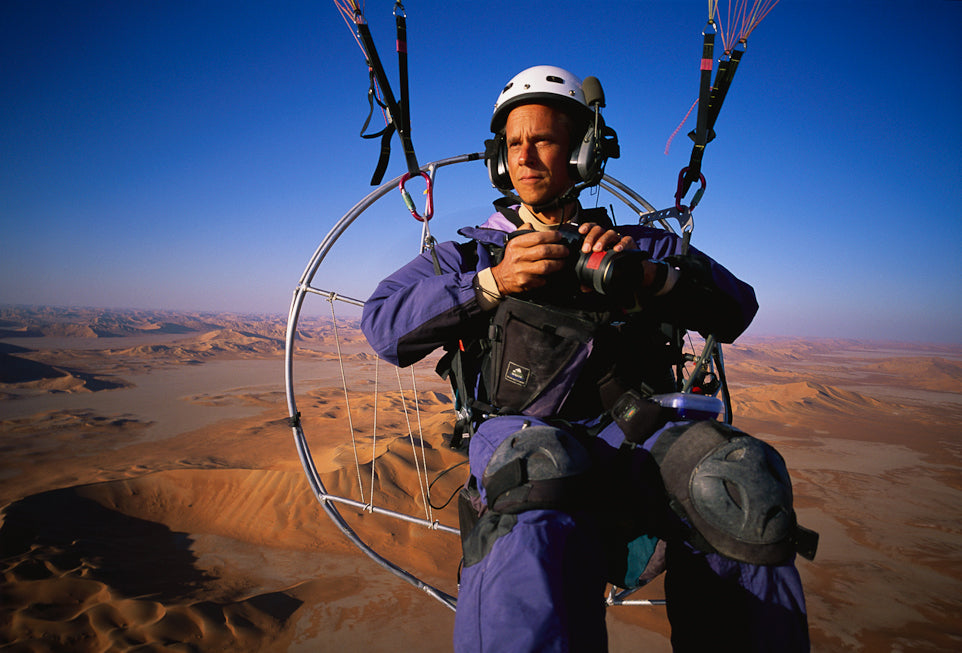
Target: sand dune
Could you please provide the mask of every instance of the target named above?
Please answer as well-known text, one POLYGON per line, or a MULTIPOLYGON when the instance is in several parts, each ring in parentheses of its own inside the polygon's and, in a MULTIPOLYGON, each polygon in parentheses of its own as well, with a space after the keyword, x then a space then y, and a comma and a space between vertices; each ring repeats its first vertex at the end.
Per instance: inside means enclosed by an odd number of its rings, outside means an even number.
POLYGON ((882 409, 886 404, 862 394, 808 381, 798 381, 790 383, 760 386, 742 389, 737 394, 732 406, 736 414, 767 414, 774 415, 803 412, 830 412, 842 414, 874 408, 882 409))
POLYGON ((191 357, 208 358, 217 356, 260 357, 281 356, 285 348, 285 341, 281 338, 267 336, 249 332, 240 332, 230 328, 213 330, 192 338, 178 340, 176 344, 169 345, 157 344, 118 349, 107 349, 104 353, 110 356, 165 356, 180 359, 191 357))
MULTIPOLYGON (((70 376, 67 372, 56 367, 7 353, 0 353, 0 383, 28 383, 70 376)), ((29 351, 18 347, 21 353, 29 351)))
POLYGON ((77 370, 43 363, 22 356, 0 353, 0 397, 14 390, 67 393, 78 392, 94 392, 125 387, 125 382, 113 380, 77 370))
POLYGON ((21 308, 3 307, 0 311, 0 326, 3 330, 3 337, 34 337, 39 335, 53 337, 103 338, 122 337, 145 333, 156 334, 181 334, 209 328, 210 323, 198 315, 177 314, 154 311, 124 311, 74 308, 68 309, 44 307, 21 308))
MULTIPOLYGON (((12 591, 6 593, 3 607, 10 620, 4 634, 9 641, 57 644, 65 650, 127 650, 146 645, 161 648, 178 641, 205 650, 256 650, 279 633, 286 621, 304 602, 285 591, 260 592, 217 582, 221 579, 198 567, 187 533, 174 531, 166 522, 180 514, 190 515, 187 526, 202 524, 201 533, 212 528, 263 539, 271 529, 249 527, 251 520, 267 516, 261 508, 267 493, 239 525, 229 525, 228 516, 205 510, 189 510, 198 493, 210 490, 210 472, 202 479, 160 478, 68 488, 32 496, 8 506, 0 544, 4 553, 4 579, 12 591)), ((226 500, 235 516, 239 505, 236 499, 249 485, 290 486, 290 479, 232 479, 213 481, 236 500, 226 500)))
POLYGON ((864 365, 864 369, 879 372, 897 379, 912 379, 913 385, 931 390, 958 393, 962 393, 962 362, 932 357, 907 357, 905 358, 891 358, 864 365))
MULTIPOLYGON (((0 574, 0 641, 26 651, 177 650, 449 650, 453 613, 371 562, 338 532, 310 491, 295 450, 280 382, 284 319, 165 313, 2 309, 2 356, 4 404, 49 398, 44 410, 11 419, 0 410, 0 574), (61 406, 63 396, 128 396, 125 379, 160 369, 195 370, 216 361, 236 361, 237 378, 225 387, 173 394, 191 405, 252 411, 154 439, 139 437, 153 426, 145 406, 130 403, 120 413, 61 406), (278 376, 266 381, 254 371, 241 363, 259 359, 277 360, 278 376)), ((954 650, 962 639, 956 616, 962 609, 962 571, 957 554, 962 537, 962 385, 960 348, 833 341, 758 339, 726 349, 738 426, 777 445, 792 472, 801 522, 821 532, 821 547, 815 563, 801 562, 815 651, 954 650)), ((352 323, 337 326, 349 382, 347 404, 334 358, 333 323, 319 318, 298 333, 298 404, 311 452, 327 491, 454 526, 456 508, 437 509, 464 481, 463 457, 443 444, 452 419, 449 386, 433 377, 432 361, 418 369, 416 394, 409 371, 399 376, 375 360, 352 323), (429 480, 450 468, 432 487, 430 501, 417 471, 427 467, 429 480)), ((340 515, 376 550, 451 594, 456 593, 458 537, 342 505, 340 515)), ((611 651, 666 651, 669 628, 663 608, 614 608, 609 611, 611 651)), ((661 596, 661 579, 644 589, 645 596, 661 596)))

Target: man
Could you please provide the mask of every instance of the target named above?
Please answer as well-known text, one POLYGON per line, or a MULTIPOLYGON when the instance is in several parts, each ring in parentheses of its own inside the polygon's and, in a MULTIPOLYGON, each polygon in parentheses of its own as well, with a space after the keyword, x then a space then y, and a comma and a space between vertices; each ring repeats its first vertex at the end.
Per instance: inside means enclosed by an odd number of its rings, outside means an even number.
POLYGON ((675 650, 808 650, 808 634, 801 586, 793 563, 796 528, 783 463, 770 447, 723 425, 679 421, 649 397, 675 390, 670 368, 676 354, 661 325, 665 323, 732 341, 748 326, 757 309, 753 290, 714 261, 665 231, 639 226, 613 227, 603 211, 581 208, 577 192, 599 182, 606 157, 616 154, 613 133, 586 100, 581 81, 562 68, 539 66, 521 72, 502 90, 492 120, 487 162, 494 186, 518 194, 515 206, 503 206, 480 227, 461 229, 470 243, 442 243, 383 280, 365 305, 361 327, 380 356, 397 365, 411 364, 441 346, 449 352, 442 364, 452 376, 456 401, 468 433, 474 512, 462 526, 464 557, 455 627, 456 651, 597 651, 606 649, 604 591, 607 581, 625 587, 650 573, 667 554, 666 592, 675 650), (706 478, 696 468, 734 450, 756 466, 706 478), (765 496, 740 503, 730 497, 740 490, 765 496), (761 524, 751 533, 743 532, 747 522, 761 524), (758 503, 766 514, 758 521, 758 503))

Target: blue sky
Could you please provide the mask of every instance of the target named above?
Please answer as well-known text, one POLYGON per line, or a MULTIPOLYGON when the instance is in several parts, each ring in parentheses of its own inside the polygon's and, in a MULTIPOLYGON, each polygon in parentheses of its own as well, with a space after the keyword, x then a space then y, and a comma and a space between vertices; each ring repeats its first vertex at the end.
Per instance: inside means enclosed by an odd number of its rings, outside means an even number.
MULTIPOLYGON (((367 72, 362 56, 333 2, 128 2, 5 0, 0 15, 0 303, 286 313, 292 291, 316 246, 339 217, 369 191, 379 144, 357 137, 367 112, 367 72)), ((762 308, 749 333, 962 342, 962 211, 959 207, 962 82, 958 50, 962 3, 955 0, 877 1, 782 0, 753 33, 703 160, 708 189, 696 212, 694 242, 755 287, 762 308)), ((466 3, 407 1, 413 142, 421 163, 481 149, 494 99, 505 82, 526 66, 549 63, 601 79, 607 97, 606 119, 620 136, 623 158, 610 162, 607 173, 629 184, 658 208, 672 205, 677 173, 689 160, 692 117, 665 156, 665 143, 697 96, 701 33, 707 17, 707 1, 466 3)), ((318 284, 361 296, 385 273, 416 253, 420 230, 393 192, 349 229, 318 284)), ((497 194, 476 162, 439 171, 432 229, 441 239, 483 219, 497 194)), ((369 0, 364 10, 396 91, 393 2, 369 0)), ((396 140, 387 179, 405 171, 396 140)))

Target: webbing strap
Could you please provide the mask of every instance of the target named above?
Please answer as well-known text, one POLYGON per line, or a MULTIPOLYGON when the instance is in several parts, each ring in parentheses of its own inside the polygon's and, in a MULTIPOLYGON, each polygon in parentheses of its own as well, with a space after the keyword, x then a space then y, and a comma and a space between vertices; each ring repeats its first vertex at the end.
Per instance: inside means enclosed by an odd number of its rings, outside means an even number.
POLYGON ((711 89, 711 77, 713 66, 713 52, 715 33, 714 21, 709 20, 703 33, 703 50, 700 65, 700 79, 699 102, 697 117, 696 128, 693 133, 688 135, 694 139, 694 144, 687 172, 683 182, 681 197, 685 195, 693 182, 699 179, 704 149, 709 139, 709 131, 708 120, 711 89))
POLYGON ((373 134, 364 134, 367 129, 373 116, 375 102, 383 110, 388 108, 377 96, 377 84, 373 69, 369 67, 369 88, 368 93, 369 113, 362 126, 360 133, 362 138, 370 139, 382 136, 386 131, 394 129, 393 124, 390 123, 381 130, 373 134))
POLYGON ((391 146, 391 139, 396 129, 394 122, 387 125, 379 134, 381 137, 381 146, 379 159, 375 171, 372 176, 371 185, 378 185, 381 181, 385 173, 390 156, 391 146))
POLYGON ((408 56, 406 30, 406 16, 401 2, 397 1, 395 7, 397 38, 396 48, 398 53, 399 79, 399 124, 398 131, 402 144, 409 174, 417 175, 420 169, 415 154, 411 137, 408 71, 408 56))
MULTIPOLYGON (((408 63, 407 53, 406 16, 402 12, 396 14, 396 23, 397 35, 396 48, 398 55, 399 85, 399 113, 398 117, 399 131, 402 135, 410 133, 409 96, 408 63)), ((418 166, 408 172, 417 174, 418 166)))
POLYGON ((711 32, 707 27, 704 36, 703 53, 701 63, 700 91, 698 105, 697 127, 689 135, 694 142, 689 164, 686 169, 685 176, 679 186, 679 200, 687 194, 692 184, 700 179, 702 163, 705 147, 715 136, 714 128, 720 109, 730 87, 744 50, 744 40, 725 58, 720 61, 714 84, 710 84, 714 35, 714 25, 710 22, 711 32), (706 79, 710 81, 706 87, 706 79))
POLYGON ((731 54, 729 58, 721 61, 716 76, 716 80, 712 90, 709 102, 708 129, 711 132, 717 119, 721 106, 729 89, 744 50, 740 49, 736 49, 731 54))
POLYGON ((406 28, 403 12, 397 16, 399 65, 402 91, 401 104, 396 100, 378 54, 368 24, 363 22, 358 23, 357 27, 367 58, 372 77, 380 88, 383 96, 383 102, 378 102, 387 113, 388 124, 385 129, 372 136, 381 136, 381 150, 379 160, 370 185, 379 185, 385 173, 390 155, 391 140, 394 130, 398 132, 404 150, 409 174, 416 175, 420 172, 410 135, 409 121, 406 28))

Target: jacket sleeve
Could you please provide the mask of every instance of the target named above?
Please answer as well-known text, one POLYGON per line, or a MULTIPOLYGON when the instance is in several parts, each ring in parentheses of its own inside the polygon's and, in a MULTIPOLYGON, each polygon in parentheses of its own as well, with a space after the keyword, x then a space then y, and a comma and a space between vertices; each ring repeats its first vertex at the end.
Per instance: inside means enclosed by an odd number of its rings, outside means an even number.
POLYGON ((431 253, 423 253, 380 283, 365 304, 362 314, 362 330, 374 350, 385 360, 395 365, 406 366, 418 361, 439 347, 456 340, 462 334, 465 323, 481 315, 473 286, 476 271, 462 254, 462 247, 452 242, 439 243, 434 249, 441 272, 436 272, 431 253))
POLYGON ((646 250, 655 258, 663 260, 680 271, 680 278, 673 289, 664 296, 651 299, 646 309, 660 316, 662 320, 679 327, 696 331, 703 335, 712 334, 723 343, 733 342, 750 324, 759 308, 753 288, 736 277, 720 264, 691 246, 686 254, 681 254, 681 241, 678 237, 659 230, 652 230, 639 227, 639 232, 634 233, 640 249, 646 250))

